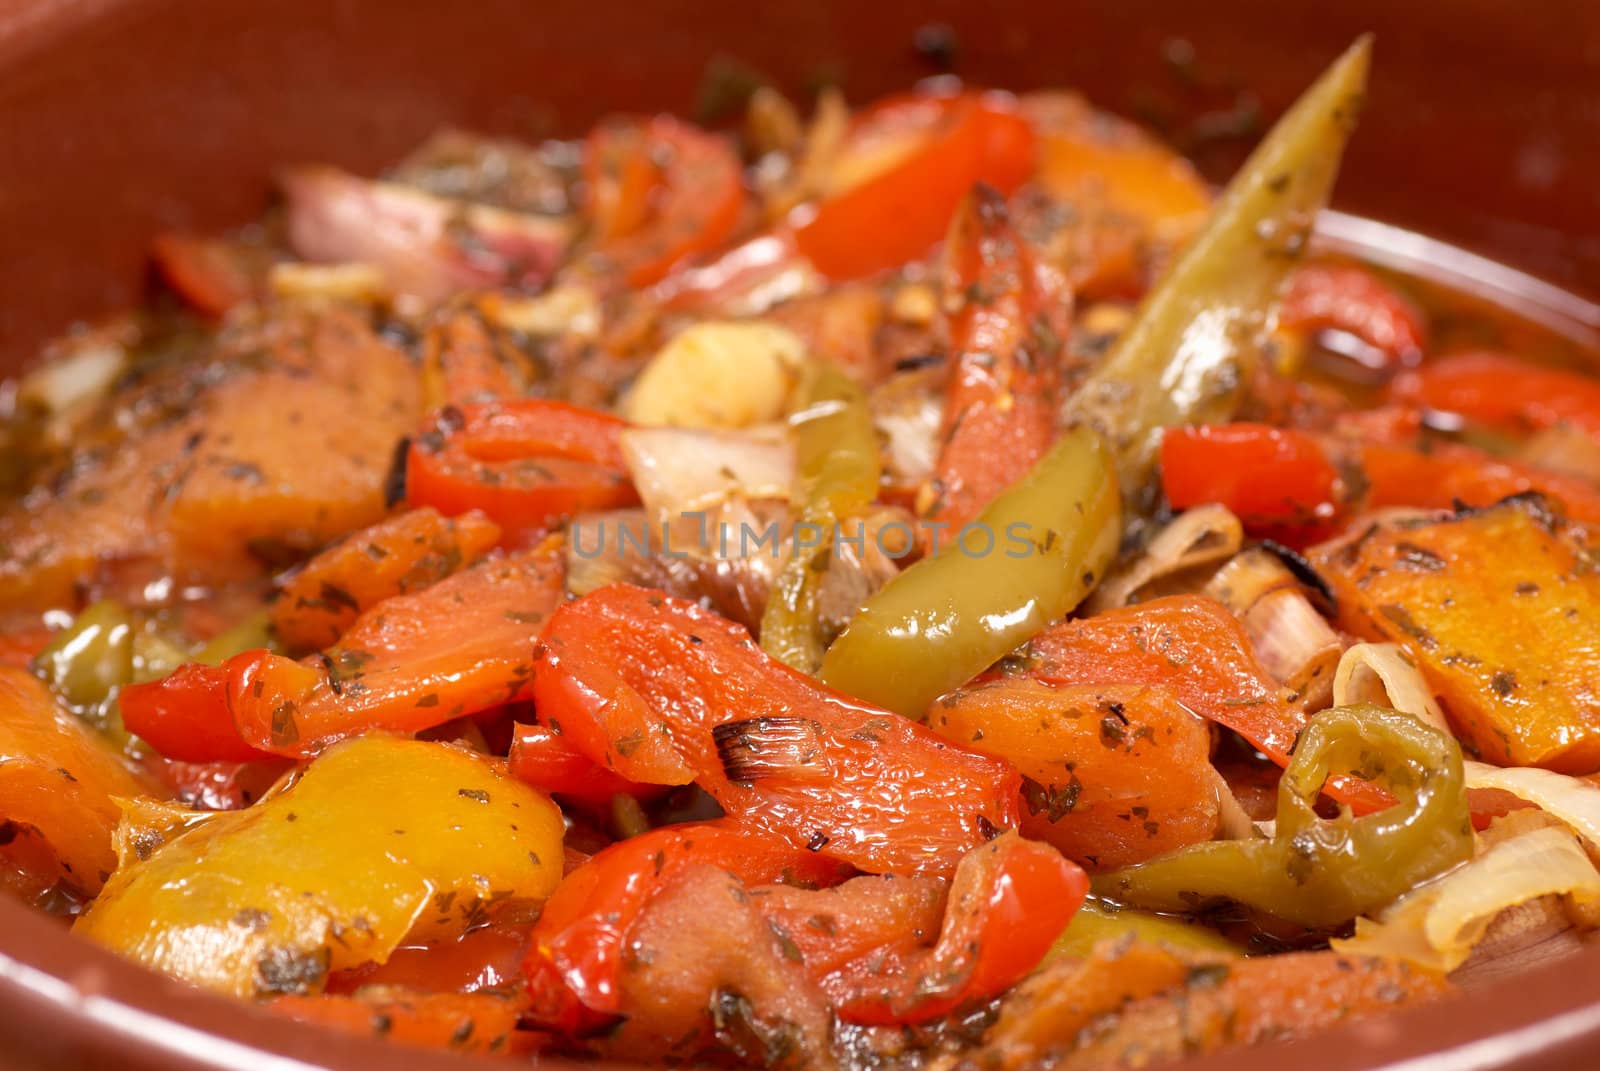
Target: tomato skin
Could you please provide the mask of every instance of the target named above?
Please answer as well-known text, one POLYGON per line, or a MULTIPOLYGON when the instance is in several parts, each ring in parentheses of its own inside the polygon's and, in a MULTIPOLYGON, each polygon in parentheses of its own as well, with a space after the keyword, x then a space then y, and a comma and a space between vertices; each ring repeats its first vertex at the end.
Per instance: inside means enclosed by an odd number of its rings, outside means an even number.
POLYGON ((502 528, 507 544, 516 544, 577 513, 628 506, 638 502, 621 453, 619 437, 627 423, 611 415, 562 402, 528 399, 508 402, 490 402, 442 410, 435 418, 433 431, 416 438, 409 447, 406 464, 406 499, 411 506, 430 506, 449 517, 479 509, 502 528))
MULTIPOLYGON (((1028 675, 1061 687, 1130 683, 1164 686, 1195 714, 1237 732, 1281 767, 1286 766, 1306 718, 1293 707, 1257 659, 1242 625, 1221 603, 1203 595, 1174 595, 1051 626, 1028 644, 1028 675)), ((1329 780, 1327 793, 1366 814, 1394 802, 1384 790, 1368 782, 1342 777, 1329 780)))
POLYGON ((1184 509, 1207 503, 1222 503, 1254 533, 1290 537, 1290 541, 1301 545, 1329 532, 1329 525, 1340 512, 1339 475, 1320 442, 1304 432, 1262 424, 1238 423, 1170 428, 1163 435, 1159 456, 1163 490, 1173 508, 1184 509))
POLYGON ((1024 475, 1047 451, 1055 437, 1059 368, 1057 340, 1066 336, 1065 322, 1047 323, 1045 309, 1064 310, 1067 304, 1010 225, 1003 198, 991 188, 981 185, 963 200, 954 217, 945 250, 943 294, 955 363, 947 386, 940 441, 942 445, 933 480, 927 488, 931 520, 948 525, 952 534, 972 520, 998 493, 1024 475))
POLYGON ((557 723, 572 746, 628 780, 660 784, 700 783, 737 822, 872 872, 950 873, 967 851, 1016 824, 1020 777, 1009 764, 943 740, 921 725, 832 691, 764 654, 744 629, 688 601, 617 583, 560 607, 540 638, 532 695, 541 718, 557 723))
POLYGON ((178 802, 198 810, 211 811, 237 810, 254 804, 294 765, 291 761, 269 756, 263 760, 247 762, 220 760, 197 763, 175 761, 153 755, 147 758, 144 765, 178 802))
POLYGON ((888 1026, 931 1021, 1002 994, 1036 966, 1087 896, 1089 881, 1083 870, 1050 847, 1009 833, 973 851, 959 865, 951 887, 946 914, 937 943, 904 970, 860 975, 836 1009, 843 1020, 859 1023, 888 1026))
POLYGON ((126 728, 168 758, 190 763, 245 762, 273 757, 247 743, 229 716, 227 702, 228 668, 187 662, 163 679, 123 686, 117 698, 126 728))
POLYGON ((650 214, 650 199, 663 177, 661 169, 651 158, 644 125, 635 123, 601 123, 590 132, 584 146, 583 170, 586 192, 585 208, 597 239, 603 242, 633 233, 643 226, 650 214))
POLYGON ((1473 351, 1444 357, 1406 374, 1391 383, 1390 399, 1459 415, 1472 422, 1511 431, 1541 430, 1566 423, 1600 440, 1600 383, 1590 376, 1561 369, 1545 367, 1497 352, 1473 351))
POLYGON ((722 868, 747 885, 791 881, 814 885, 832 884, 845 876, 849 870, 825 857, 722 821, 665 826, 605 848, 565 877, 544 906, 523 965, 533 1003, 531 1016, 542 1025, 570 1032, 619 1012, 618 980, 627 934, 656 891, 674 876, 693 866, 710 865, 722 868))
POLYGON ((396 514, 356 532, 318 554, 279 582, 279 591, 270 611, 272 627, 286 648, 296 653, 332 646, 363 611, 389 597, 419 590, 482 558, 501 539, 499 527, 479 513, 471 512, 445 519, 430 507, 396 514))
POLYGON ((912 110, 937 117, 936 123, 921 145, 887 170, 823 201, 794 226, 794 241, 799 251, 832 282, 858 279, 891 269, 920 257, 944 235, 962 199, 981 181, 1009 194, 1032 173, 1037 141, 1031 125, 1015 111, 1014 103, 997 95, 968 93, 942 98, 914 97, 893 98, 867 113, 867 121, 888 124, 917 120, 904 112, 912 110))
POLYGON ((508 771, 510 775, 548 793, 559 795, 591 806, 607 804, 618 794, 655 796, 658 787, 631 782, 595 763, 567 742, 562 735, 543 725, 517 724, 514 730, 508 758, 508 771))
POLYGON ((1005 677, 949 692, 929 707, 926 723, 948 739, 963 741, 1015 764, 1025 779, 1022 835, 1049 843, 1071 859, 1096 870, 1131 865, 1213 838, 1218 829, 1217 775, 1210 763, 1212 732, 1166 687, 1109 683, 1060 689, 1028 677, 1005 677))
POLYGON ((596 129, 586 146, 585 169, 591 192, 589 208, 602 239, 596 249, 609 265, 617 265, 628 287, 641 288, 658 282, 686 258, 721 247, 738 225, 746 200, 739 159, 729 141, 665 114, 647 119, 617 119, 596 129))
POLYGON ((1267 425, 1243 423, 1168 429, 1161 444, 1161 476, 1167 500, 1178 510, 1214 501, 1229 507, 1252 533, 1300 547, 1332 535, 1338 522, 1355 510, 1394 507, 1451 509, 1456 502, 1484 507, 1505 497, 1533 490, 1560 500, 1575 520, 1600 525, 1600 489, 1582 479, 1495 457, 1473 447, 1455 443, 1416 444, 1421 425, 1413 408, 1391 408, 1354 414, 1340 423, 1340 439, 1357 438, 1360 442, 1325 441, 1304 432, 1267 425), (1359 486, 1345 489, 1335 457, 1348 462, 1359 486))
POLYGON ((554 607, 565 597, 562 547, 556 538, 528 550, 487 560, 416 593, 386 599, 361 616, 334 647, 300 662, 262 650, 246 652, 223 664, 227 674, 226 703, 241 736, 259 749, 288 757, 307 758, 337 740, 374 730, 409 734, 527 697, 530 652, 535 638, 554 607))
POLYGON ((1333 264, 1312 264, 1299 268, 1289 279, 1278 314, 1279 324, 1294 329, 1311 330, 1329 328, 1345 331, 1371 346, 1383 359, 1382 371, 1392 374, 1418 363, 1427 347, 1427 327, 1421 312, 1409 301, 1364 268, 1333 264))
POLYGON ((1600 525, 1600 488, 1582 479, 1499 458, 1469 446, 1457 444, 1434 444, 1428 451, 1370 443, 1358 449, 1359 463, 1367 484, 1365 504, 1372 508, 1403 506, 1449 510, 1459 503, 1480 508, 1511 496, 1534 490, 1560 502, 1569 516, 1585 524, 1600 525))
POLYGON ((197 311, 210 318, 219 319, 236 306, 254 300, 263 288, 265 269, 247 263, 233 244, 223 240, 170 232, 155 236, 151 245, 151 256, 160 275, 184 301, 197 311))

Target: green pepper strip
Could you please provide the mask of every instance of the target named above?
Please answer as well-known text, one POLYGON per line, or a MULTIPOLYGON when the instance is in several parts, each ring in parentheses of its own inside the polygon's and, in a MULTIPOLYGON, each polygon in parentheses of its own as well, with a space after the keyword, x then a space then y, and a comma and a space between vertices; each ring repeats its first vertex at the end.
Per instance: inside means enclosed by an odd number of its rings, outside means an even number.
POLYGON ((1187 920, 1114 905, 1091 899, 1081 906, 1046 955, 1043 966, 1064 958, 1082 958, 1091 955, 1097 945, 1109 940, 1131 939, 1183 951, 1205 952, 1227 956, 1242 956, 1243 949, 1214 930, 1187 920))
POLYGON ((264 649, 278 651, 279 646, 270 625, 270 616, 264 611, 258 611, 211 638, 194 656, 193 661, 208 665, 219 665, 231 657, 249 650, 264 649))
POLYGON ((1366 704, 1326 710, 1311 719, 1279 784, 1276 833, 1272 840, 1208 842, 1096 877, 1094 891, 1117 902, 1160 911, 1190 911, 1225 900, 1243 904, 1290 922, 1308 926, 1332 926, 1385 905, 1420 882, 1472 857, 1473 843, 1459 744, 1449 735, 1406 714, 1366 704), (1401 801, 1395 806, 1364 817, 1319 818, 1314 809, 1322 784, 1335 773, 1347 773, 1383 784, 1401 801))
POLYGON ((822 681, 848 694, 920 720, 938 696, 974 677, 1046 625, 1071 611, 1091 589, 1113 557, 1121 537, 1120 495, 1110 453, 1096 431, 1074 427, 1024 476, 1004 490, 963 533, 952 533, 940 552, 906 569, 869 598, 822 659, 822 681))
POLYGON ((1261 336, 1282 285, 1306 246, 1318 211, 1326 205, 1345 143, 1360 110, 1370 55, 1370 37, 1362 37, 1322 75, 1278 122, 1221 195, 1206 225, 1147 298, 1112 352, 1066 403, 1064 417, 1098 428, 1116 447, 1123 490, 1142 514, 1153 504, 1151 487, 1162 428, 1181 424, 1226 422, 1235 414, 1259 353, 1261 336))
POLYGON ((134 628, 132 619, 126 608, 114 601, 104 600, 93 604, 79 613, 70 626, 52 640, 35 659, 34 668, 67 704, 78 710, 87 710, 105 702, 115 689, 132 679, 134 667, 134 628))
MULTIPOLYGON (((799 392, 799 406, 789 419, 797 447, 799 522, 831 535, 842 519, 870 504, 877 496, 881 474, 881 458, 878 440, 864 393, 852 380, 830 365, 814 364, 799 392)), ((815 674, 821 662, 825 646, 818 622, 817 594, 833 541, 826 539, 814 556, 791 555, 778 575, 761 622, 760 637, 763 650, 793 668, 815 674)))

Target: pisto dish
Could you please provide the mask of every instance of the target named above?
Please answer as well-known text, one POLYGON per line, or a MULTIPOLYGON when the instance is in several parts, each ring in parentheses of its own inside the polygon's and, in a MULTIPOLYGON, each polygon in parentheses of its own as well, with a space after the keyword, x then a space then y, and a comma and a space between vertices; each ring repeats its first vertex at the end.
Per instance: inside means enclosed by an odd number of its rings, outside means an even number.
POLYGON ((0 853, 6 889, 80 936, 162 973, 307 1025, 462 1051, 762 1068, 1014 1069, 1135 1067, 1318 1030, 1449 994, 1580 945, 1600 918, 1600 563, 1600 388, 1583 347, 1433 283, 1325 252, 1313 234, 1362 102, 1369 50, 1362 40, 1316 80, 1221 192, 1151 135, 1064 92, 1013 95, 940 80, 853 111, 831 90, 804 106, 757 89, 740 130, 711 130, 667 115, 610 119, 579 142, 513 143, 446 131, 377 181, 318 165, 287 169, 273 214, 230 236, 162 235, 151 252, 161 291, 145 309, 64 337, 0 394, 0 853))

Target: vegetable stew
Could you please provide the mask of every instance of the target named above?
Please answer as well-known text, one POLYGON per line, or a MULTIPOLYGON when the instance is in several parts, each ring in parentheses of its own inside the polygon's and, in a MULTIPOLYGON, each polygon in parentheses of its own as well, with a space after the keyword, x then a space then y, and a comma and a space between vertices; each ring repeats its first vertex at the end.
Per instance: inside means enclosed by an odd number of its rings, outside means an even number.
POLYGON ((1584 346, 1314 240, 1363 101, 1371 43, 1359 40, 1311 85, 1221 191, 1148 132, 1065 91, 1016 94, 939 80, 857 108, 828 88, 802 103, 756 88, 737 127, 710 129, 670 115, 612 117, 578 140, 525 144, 444 130, 377 180, 310 163, 283 172, 280 202, 259 223, 229 235, 163 234, 150 249, 156 288, 147 307, 67 335, 0 391, 0 878, 44 917, 152 969, 303 1024, 469 1053, 801 1069, 1145 1066, 1438 1000, 1511 962, 1580 944, 1600 922, 1600 364, 1584 346))

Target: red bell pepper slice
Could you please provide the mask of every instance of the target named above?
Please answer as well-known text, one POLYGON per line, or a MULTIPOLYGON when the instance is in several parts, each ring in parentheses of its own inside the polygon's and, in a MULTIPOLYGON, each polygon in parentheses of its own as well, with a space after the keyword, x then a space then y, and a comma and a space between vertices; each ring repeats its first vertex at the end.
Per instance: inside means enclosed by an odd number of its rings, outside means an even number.
POLYGON ((530 550, 478 564, 415 594, 392 597, 363 614, 336 646, 300 662, 264 651, 249 651, 228 660, 226 702, 241 736, 253 746, 275 754, 304 758, 339 739, 373 729, 413 734, 457 717, 528 698, 533 641, 550 613, 565 596, 561 541, 552 539, 530 550))
POLYGON ((1036 151, 1036 134, 1009 99, 995 94, 967 93, 949 97, 904 97, 891 99, 866 113, 862 122, 872 125, 903 124, 928 115, 934 121, 922 144, 886 170, 805 210, 811 214, 794 224, 794 240, 800 252, 823 274, 833 281, 857 279, 898 267, 925 254, 945 234, 962 199, 981 181, 1009 195, 1032 173, 1036 151))
POLYGON ((764 654, 743 628, 685 600, 618 583, 560 607, 541 638, 532 690, 538 714, 587 757, 631 780, 665 785, 697 781, 738 822, 871 871, 951 873, 963 854, 1017 823, 1020 777, 1009 764, 944 741, 921 725, 838 694, 764 654))
POLYGON ((1311 264, 1297 270, 1290 278, 1277 315, 1281 326, 1303 330, 1334 329, 1353 335, 1371 347, 1383 359, 1382 371, 1393 373, 1418 363, 1427 347, 1427 327, 1420 309, 1364 268, 1333 264, 1311 264))
POLYGON ((945 248, 943 301, 955 360, 946 393, 939 457, 929 491, 932 505, 925 512, 953 533, 972 520, 1003 489, 1025 474, 1048 450, 1055 436, 1059 379, 1059 347, 1066 324, 1047 322, 1048 311, 1065 307, 1009 223, 1003 198, 991 188, 978 186, 957 211, 945 248))
MULTIPOLYGON (((1027 647, 1027 674, 1056 685, 1132 683, 1166 686, 1192 712, 1238 733, 1281 767, 1287 765, 1305 720, 1257 660, 1242 625, 1220 602, 1199 595, 1176 595, 1053 625, 1035 637, 1027 647)), ((1334 778, 1327 784, 1327 793, 1365 813, 1388 805, 1394 801, 1379 786, 1349 778, 1334 778)))
POLYGON ((151 255, 157 270, 170 287, 189 305, 207 317, 220 318, 236 306, 257 299, 264 292, 267 267, 267 256, 247 257, 238 245, 226 240, 175 233, 165 233, 157 236, 151 243, 151 255))
POLYGON ((560 734, 544 725, 520 724, 515 726, 508 756, 508 774, 546 793, 557 794, 590 805, 606 804, 619 794, 638 796, 657 794, 658 786, 643 785, 625 779, 593 761, 575 748, 560 734))
POLYGON ((1457 503, 1483 507, 1511 495, 1535 490, 1561 502, 1572 519, 1600 525, 1600 488, 1582 479, 1495 457, 1468 445, 1443 442, 1414 446, 1405 443, 1418 428, 1411 410, 1383 410, 1378 420, 1340 422, 1341 437, 1373 435, 1377 441, 1325 444, 1321 439, 1299 431, 1248 423, 1168 429, 1161 446, 1161 476, 1168 501, 1178 509, 1218 501, 1237 514, 1250 532, 1300 547, 1333 534, 1333 525, 1356 509, 1403 507, 1449 509, 1457 503), (1348 461, 1353 486, 1346 487, 1336 458, 1348 461))
POLYGON ((660 280, 685 258, 721 247, 737 227, 746 201, 739 158, 727 139, 664 114, 651 119, 615 120, 596 129, 586 146, 585 171, 591 186, 590 210, 601 237, 596 250, 607 262, 620 268, 629 287, 645 287, 660 280))
POLYGON ((651 214, 651 197, 663 177, 662 170, 652 155, 645 124, 625 121, 596 125, 584 143, 583 175, 586 192, 585 208, 596 238, 603 242, 636 232, 645 224, 651 214))
POLYGON ((1600 526, 1600 487, 1582 479, 1495 457, 1483 451, 1462 444, 1439 443, 1425 451, 1379 444, 1361 446, 1356 453, 1366 482, 1365 504, 1372 508, 1404 506, 1432 509, 1449 509, 1458 504, 1483 507, 1513 495, 1535 490, 1561 503, 1571 518, 1585 524, 1600 526))
POLYGON ((214 666, 191 663, 182 665, 166 677, 149 682, 126 685, 118 693, 118 703, 125 727, 166 757, 188 763, 241 762, 274 757, 246 742, 233 722, 227 707, 228 668, 222 665, 214 666))
POLYGON ((938 940, 933 947, 890 970, 870 958, 856 961, 833 986, 837 1013, 843 1021, 886 1026, 930 1022, 1001 995, 1037 965, 1085 899, 1090 884, 1083 870, 1050 846, 1009 833, 969 853, 956 870, 938 940))
POLYGON ((543 907, 523 968, 533 1001, 531 1017, 541 1025, 571 1033, 619 1011, 618 983, 628 933, 657 890, 683 870, 701 863, 721 867, 749 886, 780 881, 818 886, 834 883, 847 875, 848 869, 820 854, 795 848, 781 840, 720 821, 666 826, 618 843, 598 853, 564 879, 543 907))
POLYGON ((506 540, 513 543, 549 529, 561 519, 582 512, 622 507, 637 503, 620 447, 619 433, 628 425, 611 415, 562 402, 530 399, 445 408, 435 418, 431 429, 411 442, 406 461, 406 499, 411 506, 431 506, 450 517, 478 508, 504 530, 506 540))
POLYGON ((168 791, 172 799, 197 810, 212 811, 235 810, 250 806, 258 800, 286 773, 295 766, 294 761, 275 756, 249 761, 218 760, 196 763, 171 760, 152 752, 142 763, 168 791))
POLYGON ((1469 352, 1442 358, 1396 379, 1390 387, 1390 398, 1458 415, 1472 422, 1512 431, 1540 430, 1565 423, 1600 439, 1600 381, 1578 372, 1538 365, 1495 352, 1469 352))
POLYGON ((1249 531, 1301 546, 1332 534, 1331 526, 1341 511, 1340 476, 1320 442, 1306 433, 1263 424, 1237 423, 1233 424, 1169 428, 1163 435, 1160 451, 1160 469, 1164 493, 1173 508, 1184 509, 1207 503, 1220 503, 1234 512, 1249 531))
POLYGON ((292 651, 299 652, 332 646, 361 613, 384 599, 422 589, 482 558, 500 540, 500 528, 479 513, 471 512, 447 519, 429 507, 400 513, 356 532, 328 548, 283 579, 271 612, 271 623, 280 640, 292 651))

